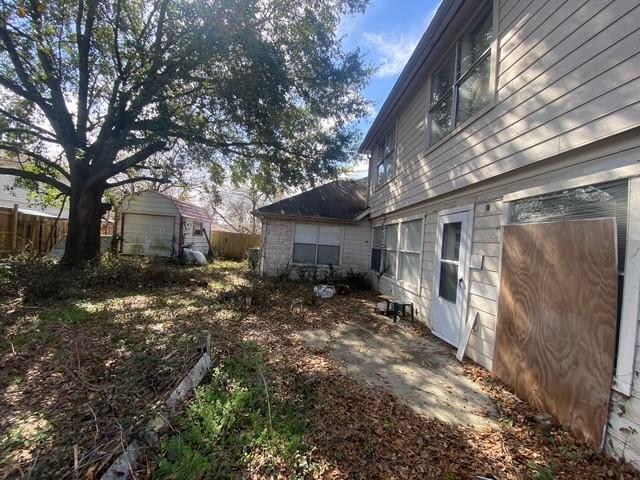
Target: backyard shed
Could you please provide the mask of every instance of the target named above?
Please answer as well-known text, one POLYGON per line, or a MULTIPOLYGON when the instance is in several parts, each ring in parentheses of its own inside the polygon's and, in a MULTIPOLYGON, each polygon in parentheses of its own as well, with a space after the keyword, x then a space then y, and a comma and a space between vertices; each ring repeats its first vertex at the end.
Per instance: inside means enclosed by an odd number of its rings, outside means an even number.
POLYGON ((167 195, 148 190, 124 198, 122 204, 121 233, 122 237, 120 249, 122 254, 173 257, 181 255, 184 248, 189 248, 207 254, 209 250, 209 241, 211 230, 211 220, 206 210, 202 207, 175 199, 167 195))

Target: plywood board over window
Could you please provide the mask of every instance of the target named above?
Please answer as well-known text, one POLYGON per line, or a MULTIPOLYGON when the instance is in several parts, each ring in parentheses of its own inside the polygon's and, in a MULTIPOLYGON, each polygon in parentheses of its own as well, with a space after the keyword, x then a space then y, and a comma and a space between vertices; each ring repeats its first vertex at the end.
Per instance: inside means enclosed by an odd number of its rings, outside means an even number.
POLYGON ((572 430, 596 450, 601 448, 607 419, 615 352, 617 294, 616 228, 614 218, 504 226, 500 292, 494 364, 494 373, 514 389, 516 394, 536 407, 553 415, 559 422, 572 430))

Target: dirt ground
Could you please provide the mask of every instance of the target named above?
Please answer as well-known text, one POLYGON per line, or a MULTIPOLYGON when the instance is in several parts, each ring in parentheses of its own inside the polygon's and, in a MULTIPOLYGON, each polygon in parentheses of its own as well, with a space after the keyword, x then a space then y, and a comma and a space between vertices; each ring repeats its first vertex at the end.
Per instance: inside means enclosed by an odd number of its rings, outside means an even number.
MULTIPOLYGON (((406 360, 414 359, 428 332, 419 325, 405 325, 400 328, 372 313, 375 295, 367 291, 315 302, 305 285, 256 280, 239 264, 222 263, 202 269, 190 268, 165 285, 139 285, 136 289, 100 288, 79 292, 77 297, 31 301, 18 290, 2 290, 0 369, 0 478, 98 478, 198 357, 202 331, 211 331, 215 363, 241 352, 248 340, 267 352, 264 375, 271 393, 296 401, 301 394, 308 400, 304 414, 309 427, 305 435, 305 473, 258 450, 246 458, 248 478, 405 478, 462 479, 477 476, 498 479, 548 479, 639 478, 632 467, 591 452, 558 427, 546 431, 533 420, 535 413, 482 370, 469 362, 448 372, 451 362, 423 364, 413 372, 404 371, 406 360), (458 388, 461 401, 450 411, 466 419, 458 422, 435 413, 440 394, 458 388), (344 367, 352 356, 374 357, 378 363, 357 369, 344 367), (399 381, 426 391, 408 394, 400 401, 399 381), (325 339, 344 335, 337 349, 330 348, 325 339), (429 367, 441 373, 439 383, 426 377, 429 367), (382 357, 375 342, 388 343, 382 357), (415 334, 415 343, 399 341, 415 334), (406 405, 428 397, 424 405, 406 405), (486 419, 491 428, 481 426, 486 419)), ((153 453, 138 468, 137 478, 152 478, 157 472, 153 453)))

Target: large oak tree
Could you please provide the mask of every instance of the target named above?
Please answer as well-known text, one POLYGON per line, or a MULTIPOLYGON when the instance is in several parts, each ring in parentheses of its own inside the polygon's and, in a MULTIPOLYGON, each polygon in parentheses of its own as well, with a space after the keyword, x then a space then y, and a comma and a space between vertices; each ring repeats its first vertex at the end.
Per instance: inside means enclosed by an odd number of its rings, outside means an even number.
POLYGON ((0 174, 9 174, 50 186, 69 197, 69 229, 63 263, 78 266, 99 255, 99 225, 104 212, 103 195, 108 188, 140 181, 166 181, 190 168, 203 168, 219 181, 225 177, 239 183, 249 178, 264 191, 307 183, 334 176, 353 151, 356 132, 350 125, 365 114, 368 106, 359 94, 369 74, 358 52, 345 52, 336 31, 342 14, 355 14, 365 8, 366 0, 4 0, 0 9, 0 155, 19 160, 18 167, 0 167, 0 174))

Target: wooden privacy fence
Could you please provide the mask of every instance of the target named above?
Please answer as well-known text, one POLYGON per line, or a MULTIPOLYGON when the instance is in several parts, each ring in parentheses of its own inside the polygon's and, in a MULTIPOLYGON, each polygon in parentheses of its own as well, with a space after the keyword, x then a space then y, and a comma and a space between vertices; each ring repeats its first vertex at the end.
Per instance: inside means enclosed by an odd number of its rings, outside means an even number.
MULTIPOLYGON (((0 253, 7 253, 28 250, 37 252, 44 255, 50 252, 56 244, 68 232, 68 220, 60 218, 56 223, 56 218, 51 216, 27 214, 18 210, 18 204, 12 208, 0 207, 0 253)), ((113 231, 112 224, 102 221, 101 228, 101 235, 112 235, 113 231)))
POLYGON ((261 236, 257 234, 251 234, 228 232, 213 231, 210 239, 212 248, 215 255, 222 258, 240 260, 246 258, 248 248, 253 248, 260 247, 261 236))
POLYGON ((48 253, 62 236, 67 232, 69 222, 65 219, 60 219, 56 222, 55 218, 18 212, 17 205, 12 208, 0 207, 0 252, 4 253, 21 251, 26 249, 44 254, 48 253))

